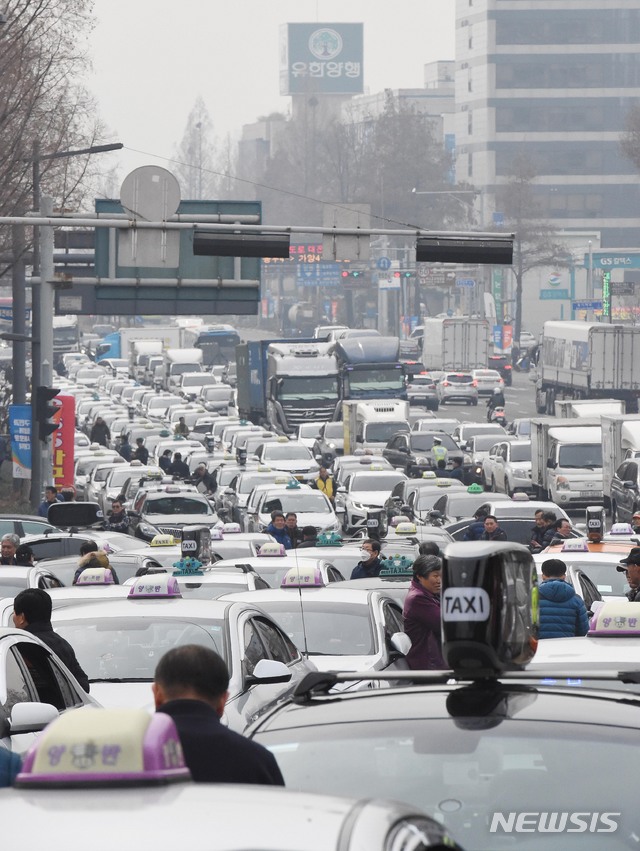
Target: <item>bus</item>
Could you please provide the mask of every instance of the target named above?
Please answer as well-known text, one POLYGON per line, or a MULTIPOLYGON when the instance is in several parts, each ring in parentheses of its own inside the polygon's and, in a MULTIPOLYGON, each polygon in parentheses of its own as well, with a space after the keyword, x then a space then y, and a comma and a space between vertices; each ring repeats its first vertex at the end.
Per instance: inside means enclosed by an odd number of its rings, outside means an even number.
POLYGON ((201 328, 196 331, 193 346, 203 351, 203 366, 225 365, 236 360, 236 346, 242 341, 236 329, 229 325, 212 325, 201 328))

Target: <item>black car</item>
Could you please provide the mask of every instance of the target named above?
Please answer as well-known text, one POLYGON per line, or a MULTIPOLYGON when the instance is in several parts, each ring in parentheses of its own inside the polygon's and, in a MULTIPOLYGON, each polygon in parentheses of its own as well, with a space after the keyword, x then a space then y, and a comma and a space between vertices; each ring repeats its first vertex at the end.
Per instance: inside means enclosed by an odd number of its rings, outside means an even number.
POLYGON ((513 371, 510 357, 503 355, 493 355, 488 357, 487 367, 498 371, 503 379, 506 386, 512 386, 512 375, 513 371))
POLYGON ((611 481, 610 490, 611 510, 612 522, 631 522, 633 516, 640 508, 640 468, 639 459, 629 459, 621 464, 617 469, 611 481))
POLYGON ((464 457, 463 452, 450 436, 442 432, 400 432, 394 435, 388 442, 382 454, 394 467, 403 471, 410 477, 420 477, 424 471, 433 470, 436 466, 431 453, 434 439, 438 439, 447 451, 446 462, 446 467, 451 470, 453 459, 459 459, 461 463, 464 457))

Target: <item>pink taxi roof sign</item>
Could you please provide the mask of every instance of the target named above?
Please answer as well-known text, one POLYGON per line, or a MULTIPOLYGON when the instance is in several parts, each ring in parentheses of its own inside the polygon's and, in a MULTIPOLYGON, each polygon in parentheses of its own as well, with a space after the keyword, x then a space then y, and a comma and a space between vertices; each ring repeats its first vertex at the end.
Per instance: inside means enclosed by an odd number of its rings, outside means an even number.
POLYGON ((78 786, 84 787, 158 784, 190 780, 190 773, 185 764, 180 740, 173 720, 164 713, 150 714, 142 709, 131 708, 109 709, 85 707, 64 714, 47 726, 25 757, 22 769, 15 782, 16 786, 68 788, 78 786))
POLYGON ((116 584, 115 582, 111 568, 99 567, 93 567, 91 568, 86 568, 82 571, 75 584, 82 586, 90 586, 116 584))
POLYGON ((285 546, 282 544, 274 542, 266 542, 260 546, 257 553, 258 557, 285 557, 287 554, 285 546))
POLYGON ((281 588, 325 587, 320 568, 306 565, 290 568, 284 576, 281 582, 281 588))
POLYGON ((593 636, 635 636, 640 638, 640 602, 605 602, 597 610, 591 620, 588 635, 593 636))
POLYGON ((128 599, 144 599, 155 598, 160 599, 165 598, 182 597, 178 582, 174 577, 166 573, 160 573, 156 574, 148 574, 145 576, 137 577, 135 581, 132 585, 128 595, 128 599))

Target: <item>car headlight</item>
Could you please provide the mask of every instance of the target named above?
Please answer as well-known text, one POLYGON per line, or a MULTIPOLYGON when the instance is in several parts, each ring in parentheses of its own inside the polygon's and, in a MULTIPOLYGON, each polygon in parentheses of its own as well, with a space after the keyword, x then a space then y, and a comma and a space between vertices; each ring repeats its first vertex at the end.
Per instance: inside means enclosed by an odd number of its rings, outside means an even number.
POLYGON ((329 447, 330 449, 334 449, 335 448, 335 444, 333 443, 329 443, 329 447))
POLYGON ((513 472, 514 477, 521 478, 528 478, 529 472, 528 474, 528 470, 521 468, 514 468, 512 472, 513 472))
POLYGON ((365 505, 353 502, 351 505, 351 511, 354 511, 359 513, 366 514, 368 510, 368 509, 365 505))
POLYGON ((138 527, 141 533, 146 536, 153 537, 159 533, 158 529, 150 524, 146 523, 140 523, 138 527))
POLYGON ((424 456, 417 456, 415 460, 415 463, 421 465, 425 465, 430 463, 429 459, 428 459, 424 456))
POLYGON ((560 476, 556 480, 556 485, 558 490, 570 490, 570 482, 566 477, 560 476))

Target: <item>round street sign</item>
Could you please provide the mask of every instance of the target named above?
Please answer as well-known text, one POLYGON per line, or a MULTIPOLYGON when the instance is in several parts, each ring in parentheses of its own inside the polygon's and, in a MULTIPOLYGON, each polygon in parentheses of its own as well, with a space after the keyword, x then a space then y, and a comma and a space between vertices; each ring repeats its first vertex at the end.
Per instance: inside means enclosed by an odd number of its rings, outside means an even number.
POLYGON ((390 270, 391 265, 391 259, 385 256, 383 256, 377 259, 376 265, 379 270, 384 271, 390 270))

